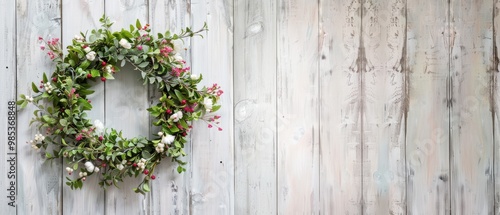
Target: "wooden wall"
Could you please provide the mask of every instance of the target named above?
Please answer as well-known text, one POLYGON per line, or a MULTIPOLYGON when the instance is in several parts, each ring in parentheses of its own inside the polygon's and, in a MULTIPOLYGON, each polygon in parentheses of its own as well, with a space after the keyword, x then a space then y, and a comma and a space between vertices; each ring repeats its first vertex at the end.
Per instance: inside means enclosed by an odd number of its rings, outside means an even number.
MULTIPOLYGON (((2 214, 331 214, 500 214, 500 90, 498 50, 500 22, 500 0, 173 0, 10 0, 0 2, 0 69, 4 71, 0 80, 0 135, 2 146, 0 150, 0 193, 0 210, 2 214), (204 39, 196 38, 186 41, 190 49, 184 53, 194 73, 203 73, 205 84, 217 83, 223 86, 221 132, 207 128, 204 123, 196 123, 187 150, 188 172, 176 174, 174 164, 166 162, 159 168, 158 176, 152 185, 154 191, 145 196, 131 192, 138 179, 125 180, 120 189, 101 190, 96 179, 87 180, 83 190, 72 191, 65 185, 63 161, 48 163, 26 143, 37 131, 28 127, 33 108, 17 110, 16 148, 9 148, 9 102, 30 91, 32 81, 39 81, 42 73, 52 71, 54 67, 38 46, 37 37, 61 37, 65 46, 80 31, 99 27, 98 18, 105 14, 115 21, 114 30, 126 27, 137 19, 150 24, 154 32, 169 30, 178 31, 184 27, 200 28, 206 21, 210 29, 204 39), (16 191, 15 208, 9 205, 10 171, 16 170, 16 191), (7 161, 16 156, 15 166, 7 161)), ((105 122, 106 126, 123 130, 127 136, 148 135, 155 132, 149 125, 148 108, 155 96, 148 86, 141 85, 138 74, 127 66, 111 81, 95 86, 90 117, 105 122)))

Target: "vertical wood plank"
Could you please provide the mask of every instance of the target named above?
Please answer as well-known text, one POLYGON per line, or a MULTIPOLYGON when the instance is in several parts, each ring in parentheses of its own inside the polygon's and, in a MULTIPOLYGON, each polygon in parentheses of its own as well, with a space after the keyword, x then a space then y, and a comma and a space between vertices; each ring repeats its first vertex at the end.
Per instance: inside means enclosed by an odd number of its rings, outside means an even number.
MULTIPOLYGON (((28 107, 19 112, 18 119, 18 141, 19 145, 17 158, 19 162, 18 169, 18 208, 17 212, 20 214, 62 214, 62 208, 61 190, 62 184, 62 166, 60 160, 55 160, 52 162, 46 162, 43 154, 38 151, 32 149, 29 144, 24 144, 35 136, 34 135, 38 133, 37 128, 29 126, 29 122, 33 114, 34 109, 32 105, 28 107)), ((41 36, 45 38, 61 36, 61 23, 60 0, 37 1, 19 0, 17 3, 16 15, 17 23, 17 31, 16 35, 17 39, 17 92, 20 94, 30 94, 31 90, 31 82, 39 83, 42 78, 42 73, 45 72, 51 73, 55 68, 52 62, 45 53, 41 51, 37 42, 38 37, 41 36)))
POLYGON ((450 214, 450 202, 449 141, 449 52, 450 47, 449 40, 449 5, 447 0, 425 0, 421 1, 407 1, 407 60, 409 72, 408 83, 409 105, 407 121, 407 148, 406 152, 407 164, 407 210, 408 214, 450 214))
POLYGON ((320 184, 321 214, 361 214, 362 203, 361 164, 361 74, 358 62, 361 34, 361 2, 357 0, 332 1, 322 0, 320 6, 320 39, 319 44, 321 49, 320 74, 319 84, 320 88, 320 116, 319 120, 320 126, 320 184))
MULTIPOLYGON (((173 163, 166 159, 156 169, 155 174, 157 179, 151 182, 152 190, 150 201, 150 214, 189 214, 189 173, 178 174, 176 170, 177 164, 173 163)), ((166 1, 160 0, 149 0, 149 23, 154 34, 160 33, 164 34, 167 29, 174 33, 180 32, 182 28, 190 27, 191 6, 189 1, 185 0, 166 1)), ((149 86, 149 100, 150 106, 154 104, 159 96, 155 86, 149 86)), ((185 151, 188 155, 182 160, 189 160, 191 153, 190 144, 185 144, 185 151)), ((190 61, 190 49, 181 55, 185 58, 189 65, 190 61)), ((189 49, 189 40, 184 40, 185 47, 189 49)), ((158 131, 157 127, 152 127, 151 130, 154 134, 158 131)), ((189 161, 185 169, 191 169, 189 161)))
POLYGON ((20 201, 17 199, 20 187, 13 175, 19 173, 15 170, 18 166, 19 159, 14 162, 9 162, 18 148, 25 145, 15 139, 21 138, 21 135, 17 135, 17 129, 23 129, 15 125, 19 122, 15 120, 17 114, 15 102, 17 98, 16 91, 16 10, 16 1, 5 1, 0 8, 0 19, 3 20, 0 24, 1 33, 0 34, 0 67, 3 75, 0 81, 2 88, 0 92, 0 105, 2 105, 0 109, 0 137, 3 145, 0 149, 0 158, 1 162, 0 169, 4 174, 0 179, 0 189, 4 194, 0 202, 0 211, 6 214, 15 214, 17 205, 20 201))
MULTIPOLYGON (((76 1, 70 0, 62 0, 62 27, 63 31, 62 36, 62 47, 64 48, 71 44, 74 36, 91 29, 97 29, 101 27, 99 19, 104 12, 104 2, 99 3, 93 0, 80 0, 76 1)), ((98 185, 99 177, 95 175, 86 179, 83 189, 73 190, 63 182, 63 214, 104 214, 104 190, 98 185)), ((91 100, 93 108, 88 114, 92 122, 97 119, 104 122, 104 84, 96 82, 92 88, 96 92, 87 98, 91 100)), ((62 180, 66 181, 65 177, 70 177, 64 170, 62 180)), ((78 176, 78 172, 74 171, 73 176, 78 176)), ((67 165, 65 161, 62 165, 67 165)))
POLYGON ((318 77, 319 73, 318 51, 318 19, 319 7, 318 2, 312 2, 308 0, 279 0, 278 4, 277 25, 277 58, 278 62, 277 81, 277 97, 278 111, 280 120, 277 122, 278 128, 282 127, 287 128, 278 133, 277 139, 278 155, 278 214, 319 214, 319 208, 319 109, 318 105, 319 101, 318 77))
MULTIPOLYGON (((147 110, 149 106, 148 101, 148 90, 146 85, 142 85, 141 75, 139 71, 133 69, 131 65, 126 65, 123 69, 115 74, 115 80, 110 80, 105 83, 105 127, 112 128, 123 131, 124 137, 149 136, 149 114, 147 110)), ((150 207, 148 199, 149 195, 143 196, 132 191, 142 180, 141 176, 137 178, 127 178, 120 185, 120 190, 112 187, 106 190, 105 199, 106 203, 105 214, 146 214, 150 207)), ((148 20, 148 4, 147 0, 107 0, 105 3, 105 14, 115 21, 111 29, 115 31, 124 28, 128 28, 130 24, 135 25, 136 19, 140 20, 142 24, 146 24, 148 20)))
POLYGON ((277 214, 276 155, 276 133, 285 130, 285 126, 278 128, 276 123, 278 116, 276 112, 276 56, 276 3, 270 1, 236 0, 235 5, 235 45, 234 49, 235 71, 234 85, 236 86, 234 93, 235 135, 235 197, 235 214, 277 214))
POLYGON ((233 0, 192 0, 191 5, 192 13, 193 29, 200 29, 206 21, 210 30, 206 33, 204 39, 196 38, 191 39, 192 67, 192 72, 196 74, 203 74, 204 79, 201 85, 211 85, 218 82, 224 91, 220 101, 222 107, 216 114, 222 116, 219 126, 223 127, 223 131, 218 131, 213 128, 208 130, 206 122, 195 122, 191 138, 192 142, 191 170, 188 170, 191 175, 190 206, 190 214, 234 214, 234 174, 233 117, 233 51, 233 0))
POLYGON ((498 46, 500 43, 500 35, 498 32, 500 28, 500 0, 495 0, 493 8, 493 35, 494 38, 493 43, 493 63, 492 68, 493 72, 492 95, 493 105, 494 133, 493 131, 494 139, 494 152, 493 150, 494 162, 493 164, 494 168, 494 185, 495 189, 494 198, 494 211, 497 215, 500 211, 500 113, 500 66, 499 61, 500 51, 498 46))
POLYGON ((406 7, 406 0, 392 0, 388 1, 374 0, 364 0, 363 5, 362 37, 366 60, 363 66, 363 119, 363 199, 365 204, 363 210, 364 214, 406 214, 405 202, 406 195, 405 176, 405 98, 406 94, 404 62, 405 57, 406 7))
POLYGON ((493 172, 493 125, 490 98, 490 85, 493 51, 493 30, 492 26, 493 16, 493 1, 489 0, 474 1, 454 0, 450 4, 451 35, 450 33, 452 93, 451 122, 450 166, 451 170, 451 214, 493 214, 494 191, 493 172))

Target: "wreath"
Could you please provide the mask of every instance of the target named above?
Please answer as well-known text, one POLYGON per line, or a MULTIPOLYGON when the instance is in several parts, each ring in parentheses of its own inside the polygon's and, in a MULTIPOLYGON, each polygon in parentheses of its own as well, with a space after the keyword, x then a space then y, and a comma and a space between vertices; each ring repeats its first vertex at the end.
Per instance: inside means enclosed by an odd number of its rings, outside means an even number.
POLYGON ((211 114, 221 108, 217 103, 223 92, 217 84, 200 89, 196 86, 202 79, 202 75, 192 74, 181 55, 183 38, 201 36, 201 32, 208 30, 206 24, 199 31, 193 31, 189 28, 185 28, 178 34, 158 33, 156 37, 151 34, 149 25, 142 26, 138 19, 135 26, 130 25, 130 29, 113 32, 109 30, 113 23, 104 15, 100 20, 102 28, 92 30, 90 34, 84 33, 75 36, 64 55, 58 38, 45 40, 39 36, 40 48, 47 51, 48 57, 57 64, 49 79, 44 72, 40 85, 32 83, 33 96, 21 95, 17 103, 23 108, 30 104, 35 106, 34 116, 29 124, 35 123, 39 132, 28 143, 36 150, 43 149, 46 159, 66 158, 67 164, 66 170, 68 175, 66 184, 73 189, 82 188, 84 181, 91 175, 98 175, 100 179, 99 184, 104 188, 122 182, 124 177, 143 177, 142 182, 133 191, 144 194, 150 191, 149 181, 155 179, 155 169, 162 159, 169 157, 178 164, 177 171, 180 173, 186 170, 180 156, 185 156, 184 146, 193 121, 200 119, 208 123, 208 128, 215 127, 222 130, 218 125, 220 116, 211 114), (90 81, 105 81, 114 79, 113 74, 117 73, 127 63, 132 65, 141 74, 145 84, 154 85, 161 95, 156 104, 147 109, 153 120, 152 124, 160 130, 153 140, 144 137, 124 138, 122 132, 111 128, 105 128, 100 120, 91 121, 85 113, 93 108, 88 96, 92 94, 90 81))

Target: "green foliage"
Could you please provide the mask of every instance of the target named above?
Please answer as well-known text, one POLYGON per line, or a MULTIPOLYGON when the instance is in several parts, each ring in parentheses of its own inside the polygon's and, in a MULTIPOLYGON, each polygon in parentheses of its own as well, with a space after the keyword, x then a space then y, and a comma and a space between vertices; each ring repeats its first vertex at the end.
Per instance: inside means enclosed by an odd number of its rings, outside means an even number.
POLYGON ((67 170, 69 174, 67 185, 74 189, 82 188, 87 176, 96 175, 100 178, 99 184, 104 187, 118 184, 125 177, 143 177, 143 181, 134 191, 143 194, 150 191, 149 181, 154 179, 155 168, 163 158, 169 157, 179 165, 177 169, 179 173, 185 171, 185 163, 180 158, 186 155, 183 149, 187 141, 186 137, 191 128, 192 121, 200 119, 205 120, 209 125, 218 127, 219 116, 208 114, 217 110, 220 106, 216 104, 222 93, 219 86, 204 87, 200 90, 197 86, 202 78, 192 74, 182 58, 180 46, 183 38, 196 36, 207 29, 205 24, 201 30, 195 32, 188 28, 182 30, 180 34, 159 33, 156 37, 150 34, 149 24, 142 26, 139 20, 127 30, 123 29, 114 33, 109 30, 113 23, 104 15, 100 20, 103 28, 91 30, 89 34, 82 33, 73 39, 72 44, 67 47, 65 57, 57 39, 44 41, 52 60, 56 63, 56 69, 49 75, 44 73, 40 86, 32 84, 32 96, 21 95, 17 104, 23 107, 30 103, 36 107, 31 123, 35 123, 40 132, 31 142, 34 149, 44 149, 47 160, 64 157, 68 163, 67 170), (113 80, 115 75, 125 63, 131 64, 137 71, 141 72, 144 83, 156 86, 160 96, 159 100, 147 110, 153 118, 153 124, 161 130, 155 138, 150 140, 144 137, 124 138, 121 132, 111 128, 104 129, 101 123, 87 118, 86 112, 92 109, 92 104, 87 97, 93 93, 89 82, 113 80), (49 146, 54 150, 52 154, 46 151, 49 146), (73 170, 79 174, 72 174, 73 170))

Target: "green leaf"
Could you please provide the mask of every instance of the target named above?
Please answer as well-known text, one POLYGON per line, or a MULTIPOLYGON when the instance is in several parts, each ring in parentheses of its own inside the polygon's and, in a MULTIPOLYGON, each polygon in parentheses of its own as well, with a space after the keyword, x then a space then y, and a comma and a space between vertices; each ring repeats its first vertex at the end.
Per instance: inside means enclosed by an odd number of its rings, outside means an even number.
POLYGON ((185 171, 185 168, 181 167, 183 166, 178 166, 177 168, 177 172, 179 173, 183 173, 181 172, 185 171))
POLYGON ((181 92, 178 90, 176 89, 174 90, 175 94, 179 100, 184 100, 185 99, 181 92))
POLYGON ((103 73, 103 76, 107 79, 114 79, 113 75, 110 73, 103 73))
POLYGON ((73 165, 73 169, 76 170, 78 169, 78 163, 76 163, 73 165))
POLYGON ((44 83, 48 82, 48 81, 47 77, 45 73, 43 73, 43 81, 44 83))
POLYGON ((89 66, 91 62, 87 60, 86 60, 80 64, 79 68, 83 69, 84 71, 89 66))
POLYGON ((40 92, 38 88, 37 87, 33 81, 32 83, 32 88, 33 92, 38 93, 40 92))
POLYGON ((60 125, 66 127, 68 124, 67 120, 65 119, 60 119, 59 123, 62 124, 60 125))
POLYGON ((211 112, 215 112, 221 108, 221 105, 214 105, 212 108, 211 112))
POLYGON ((141 29, 142 27, 139 19, 136 20, 136 25, 137 29, 141 29))
POLYGON ((99 77, 100 75, 100 71, 96 69, 92 69, 91 72, 92 77, 99 77))
POLYGON ((144 183, 143 186, 143 190, 146 192, 150 192, 150 189, 148 183, 144 183))
POLYGON ((142 63, 138 65, 138 67, 143 68, 144 68, 149 65, 149 62, 147 61, 143 62, 142 63))

